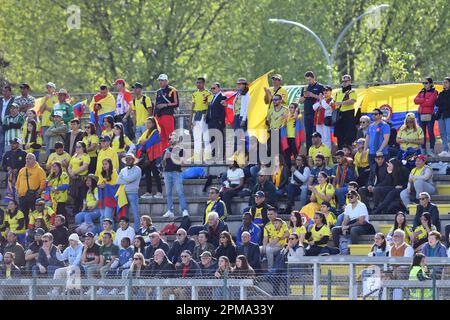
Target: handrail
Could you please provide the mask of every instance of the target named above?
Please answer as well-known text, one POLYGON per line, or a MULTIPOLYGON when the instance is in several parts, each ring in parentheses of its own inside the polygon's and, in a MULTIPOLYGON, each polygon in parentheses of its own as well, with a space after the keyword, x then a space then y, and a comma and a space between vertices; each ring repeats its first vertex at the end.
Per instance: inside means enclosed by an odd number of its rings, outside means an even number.
MULTIPOLYGON (((343 265, 347 264, 364 265, 386 264, 403 265, 410 265, 412 262, 412 258, 404 257, 376 257, 354 256, 342 256, 336 255, 334 256, 303 257, 301 257, 294 261, 286 262, 292 269, 292 266, 306 264, 328 264, 343 265)), ((427 265, 450 265, 450 258, 427 257, 427 265)))

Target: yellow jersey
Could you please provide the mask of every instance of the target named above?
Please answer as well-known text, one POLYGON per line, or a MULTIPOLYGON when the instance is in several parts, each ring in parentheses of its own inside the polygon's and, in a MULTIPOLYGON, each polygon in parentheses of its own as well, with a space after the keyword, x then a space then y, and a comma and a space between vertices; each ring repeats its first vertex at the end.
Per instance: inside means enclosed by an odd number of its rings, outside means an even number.
POLYGON ((116 171, 114 170, 113 170, 110 181, 108 181, 100 174, 99 176, 98 185, 105 183, 104 184, 116 185, 118 180, 118 175, 116 171))
POLYGON ((108 136, 112 139, 114 137, 114 133, 112 129, 110 130, 103 130, 101 134, 101 136, 108 136))
MULTIPOLYGON (((420 240, 424 239, 428 237, 428 234, 424 226, 421 225, 417 227, 414 230, 415 233, 420 233, 416 236, 416 240, 420 240)), ((431 227, 431 231, 436 231, 436 228, 433 224, 431 227)))
POLYGON ((286 117, 288 113, 289 112, 287 108, 283 106, 281 106, 277 111, 275 107, 273 107, 268 110, 267 117, 267 121, 269 125, 268 128, 270 130, 274 130, 279 129, 284 125, 286 121, 286 117))
POLYGON ((367 152, 365 152, 364 157, 361 157, 361 152, 358 151, 355 155, 354 158, 354 163, 356 168, 366 168, 369 166, 368 157, 369 153, 367 152))
POLYGON ((47 206, 45 206, 43 212, 39 212, 36 210, 29 214, 29 225, 34 225, 35 222, 38 217, 39 219, 39 217, 43 219, 46 226, 48 228, 53 225, 54 225, 54 219, 56 215, 56 214, 53 209, 47 206))
MULTIPOLYGON (((42 122, 41 120, 42 127, 49 127, 53 125, 53 120, 52 122, 51 113, 52 115, 54 105, 58 104, 59 103, 57 95, 54 95, 46 101, 46 108, 42 114, 42 122), (51 110, 46 110, 49 109, 51 110)), ((39 109, 42 106, 38 106, 39 109)))
MULTIPOLYGON (((91 160, 89 156, 90 155, 84 154, 80 156, 78 156, 74 155, 71 159, 69 163, 69 167, 71 167, 73 173, 77 171, 83 166, 90 163, 91 160)), ((88 173, 88 169, 86 169, 83 171, 78 173, 78 175, 82 176, 86 176, 88 173)))
POLYGON ((317 147, 313 145, 310 148, 308 152, 308 156, 314 161, 315 158, 317 154, 321 154, 326 158, 328 158, 328 166, 333 166, 333 160, 332 158, 330 149, 326 145, 322 143, 319 147, 317 147))
MULTIPOLYGON (((343 102, 344 96, 345 94, 341 91, 343 90, 340 90, 336 93, 334 101, 337 102, 343 102)), ((340 111, 343 112, 353 110, 355 109, 355 105, 353 104, 351 105, 343 105, 340 107, 340 111)), ((346 100, 357 100, 357 95, 355 91, 355 90, 352 89, 348 95, 348 99, 346 100)))
POLYGON ((92 208, 97 206, 98 198, 99 200, 98 192, 98 188, 95 188, 93 193, 89 192, 86 195, 85 201, 87 207, 92 208))
MULTIPOLYGON (((336 207, 335 198, 334 199, 335 193, 335 189, 332 184, 328 183, 324 185, 326 186, 322 186, 319 184, 313 187, 317 190, 317 191, 327 196, 331 196, 332 198, 330 202, 330 205, 334 208, 336 207)), ((316 201, 320 206, 324 200, 318 196, 314 196, 316 197, 316 201)))
POLYGON ((95 175, 100 178, 100 174, 102 170, 102 161, 105 159, 110 158, 112 161, 113 167, 113 171, 117 171, 119 169, 119 165, 118 154, 110 147, 106 149, 101 149, 98 154, 97 164, 96 169, 95 175))
POLYGON ((51 188, 50 193, 51 199, 53 203, 66 203, 68 198, 68 190, 70 186, 70 180, 68 175, 66 172, 62 172, 59 178, 55 177, 56 178, 51 178, 51 175, 49 176, 47 185, 51 188))
POLYGON ((268 237, 268 241, 271 242, 272 239, 276 238, 280 238, 279 242, 277 243, 281 246, 282 246, 286 244, 286 240, 284 237, 285 232, 289 232, 286 222, 283 221, 281 228, 278 230, 276 230, 274 225, 272 222, 268 222, 264 228, 264 237, 268 237))
MULTIPOLYGON (((281 95, 282 99, 282 103, 283 105, 287 105, 288 101, 288 94, 287 90, 283 87, 281 86, 276 93, 277 94, 281 95)), ((275 91, 274 87, 271 87, 270 90, 272 96, 272 98, 275 93, 276 89, 275 91)), ((268 109, 273 108, 273 102, 270 101, 270 103, 268 107, 268 109)))
POLYGON ((8 213, 10 212, 5 212, 5 218, 4 216, 5 223, 8 222, 9 226, 9 231, 13 232, 16 234, 24 234, 26 233, 26 229, 25 220, 24 223, 23 228, 19 229, 19 220, 24 219, 25 219, 25 217, 24 213, 20 210, 19 209, 14 217, 13 217, 8 213))
POLYGON ((136 126, 142 126, 146 124, 147 119, 150 115, 149 112, 149 108, 151 111, 152 103, 150 99, 150 98, 144 95, 141 98, 137 99, 133 99, 132 106, 131 104, 132 109, 135 113, 136 121, 136 126))
MULTIPOLYGON (((69 164, 71 159, 71 155, 64 151, 63 154, 59 155, 55 152, 49 155, 48 159, 46 164, 50 166, 55 162, 62 162, 66 161, 68 165, 69 164)), ((65 173, 67 171, 67 167, 63 165, 63 169, 65 173)))
MULTIPOLYGON (((415 131, 413 128, 409 129, 407 128, 403 125, 399 130, 397 136, 398 138, 411 140, 415 140, 424 139, 424 135, 423 131, 421 127, 417 126, 415 131)), ((402 150, 406 150, 411 147, 412 148, 416 149, 420 147, 420 144, 417 144, 409 142, 401 142, 400 146, 402 150)))
POLYGON ((120 146, 120 140, 119 142, 120 137, 116 136, 114 136, 114 137, 111 144, 112 149, 117 153, 124 153, 126 148, 127 147, 131 145, 132 143, 128 137, 126 136, 124 136, 124 145, 121 149, 120 146))
MULTIPOLYGON (((324 225, 318 230, 316 230, 316 226, 315 224, 311 227, 310 231, 311 233, 311 237, 314 242, 316 242, 320 241, 323 237, 327 236, 330 237, 331 235, 330 229, 328 225, 324 225)), ((327 244, 321 244, 317 246, 323 247, 327 246, 327 244)))
POLYGON ((300 235, 305 235, 307 233, 306 229, 304 225, 300 226, 302 227, 297 227, 296 226, 295 231, 294 233, 294 229, 290 227, 289 230, 289 234, 291 234, 295 233, 296 234, 300 237, 300 235))
POLYGON ((212 94, 208 91, 206 90, 202 90, 204 91, 197 91, 192 94, 193 107, 193 111, 205 111, 208 109, 208 105, 212 98, 212 94))
MULTIPOLYGON (((96 135, 92 135, 88 136, 84 136, 82 142, 84 142, 85 143, 87 148, 89 148, 93 145, 97 145, 97 148, 98 148, 99 144, 99 137, 96 135)), ((92 158, 97 156, 98 149, 96 149, 95 149, 91 151, 88 151, 88 155, 92 158)))

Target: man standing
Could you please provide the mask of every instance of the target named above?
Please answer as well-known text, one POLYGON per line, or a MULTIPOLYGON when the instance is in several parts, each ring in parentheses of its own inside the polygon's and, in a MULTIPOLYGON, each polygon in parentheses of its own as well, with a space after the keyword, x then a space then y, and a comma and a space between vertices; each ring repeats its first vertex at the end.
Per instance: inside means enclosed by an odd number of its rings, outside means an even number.
POLYGON ((62 115, 62 119, 66 125, 74 118, 73 111, 73 109, 69 103, 67 103, 68 93, 66 89, 60 89, 58 93, 58 103, 54 105, 53 110, 53 115, 54 115, 59 111, 62 115))
POLYGON ((174 131, 175 124, 174 119, 174 109, 179 106, 179 100, 178 93, 176 89, 168 85, 168 76, 165 74, 160 74, 158 78, 160 89, 156 93, 155 114, 158 122, 160 126, 161 132, 160 130, 161 144, 162 148, 167 148, 169 145, 169 138, 170 134, 174 131))
POLYGON ((139 212, 138 208, 139 204, 139 199, 138 194, 139 190, 139 186, 142 174, 141 168, 138 166, 136 166, 137 160, 133 153, 129 153, 124 157, 126 167, 121 170, 119 174, 118 180, 118 184, 124 185, 124 187, 128 203, 127 208, 127 217, 129 217, 130 206, 133 212, 134 222, 134 228, 136 232, 139 231, 139 212))
POLYGON ((83 140, 83 131, 80 130, 80 120, 75 118, 70 121, 70 131, 66 133, 65 142, 65 151, 72 156, 73 156, 76 150, 75 147, 76 143, 83 140))
POLYGON ((198 90, 192 94, 192 114, 191 121, 194 139, 194 161, 200 161, 203 159, 203 155, 205 159, 209 158, 211 152, 209 149, 209 140, 208 127, 205 120, 209 102, 212 96, 211 93, 205 90, 205 78, 199 76, 196 83, 198 90), (202 149, 202 142, 204 146, 205 153, 203 154, 202 149))
POLYGON ((134 131, 132 127, 131 118, 129 117, 130 113, 131 105, 133 101, 132 93, 125 88, 125 81, 122 79, 117 79, 114 83, 118 92, 116 102, 116 106, 114 120, 117 123, 123 123, 125 134, 131 139, 129 140, 134 140, 134 131))
MULTIPOLYGON (((247 80, 244 78, 239 78, 236 83, 237 87, 237 92, 233 102, 234 119, 233 124, 233 128, 235 132, 235 136, 234 147, 234 151, 237 152, 238 148, 238 140, 243 140, 246 134, 237 134, 236 131, 243 129, 244 133, 248 132, 247 131, 248 112, 248 108, 250 101, 249 86, 247 80)), ((222 103, 225 107, 227 102, 224 101, 222 103)))
POLYGON ((282 76, 279 74, 274 74, 271 78, 273 86, 269 90, 268 88, 264 88, 265 92, 265 95, 264 100, 267 105, 268 103, 268 109, 269 111, 272 106, 273 108, 273 97, 277 94, 281 96, 281 105, 286 106, 288 102, 288 93, 286 89, 281 86, 282 80, 282 76))
POLYGON ((311 139, 312 135, 315 131, 314 122, 314 111, 313 106, 319 99, 319 94, 324 92, 324 86, 316 81, 314 73, 311 71, 307 71, 304 76, 305 77, 307 86, 302 88, 301 97, 299 101, 300 103, 304 104, 304 123, 306 142, 306 148, 308 151, 312 143, 311 139))
MULTIPOLYGON (((3 87, 2 92, 3 97, 0 97, 0 124, 4 124, 3 123, 6 117, 9 113, 9 109, 12 104, 14 101, 14 96, 12 96, 12 90, 11 86, 8 84, 3 87)), ((5 141, 5 133, 3 128, 4 127, 0 125, 0 162, 2 158, 4 153, 5 141)))
POLYGON ((338 142, 338 149, 341 150, 344 145, 351 145, 356 139, 357 130, 356 126, 355 113, 355 105, 357 98, 356 92, 352 89, 351 80, 352 80, 350 75, 344 75, 342 78, 342 91, 340 91, 336 94, 334 99, 336 108, 340 110, 341 114, 341 118, 335 125, 334 131, 336 135, 338 142))
POLYGON ((15 186, 19 170, 25 166, 25 161, 27 153, 20 148, 21 143, 20 139, 17 138, 10 141, 11 146, 11 150, 5 153, 5 155, 2 160, 2 165, 3 171, 7 171, 7 189, 5 197, 5 200, 11 200, 15 199, 16 193, 15 186))
POLYGON ((46 182, 46 175, 44 171, 37 162, 34 154, 30 153, 26 155, 26 166, 20 170, 18 176, 16 184, 16 188, 19 198, 19 207, 25 216, 26 224, 28 224, 28 217, 30 210, 35 211, 35 202, 41 193, 41 192, 45 190, 46 182))
POLYGON ((436 105, 438 108, 437 119, 438 117, 439 128, 443 146, 443 151, 438 155, 441 157, 449 157, 450 155, 449 151, 450 135, 450 77, 445 77, 443 84, 443 91, 439 93, 438 97, 436 101, 436 105))
POLYGON ((211 87, 212 96, 211 101, 208 106, 207 114, 206 118, 206 122, 208 126, 210 140, 209 142, 211 149, 213 141, 216 139, 215 133, 216 134, 220 133, 211 131, 220 131, 222 137, 216 137, 221 139, 218 146, 212 150, 212 157, 218 159, 222 159, 225 154, 225 108, 227 107, 222 104, 226 104, 225 100, 227 99, 225 95, 222 94, 220 84, 216 81, 211 87))
POLYGON ((278 144, 279 148, 278 152, 274 152, 272 156, 281 153, 281 146, 279 136, 280 129, 286 122, 289 110, 282 104, 282 96, 279 94, 275 94, 272 98, 273 107, 268 109, 267 117, 266 119, 266 123, 268 127, 269 133, 269 140, 267 143, 269 152, 267 153, 271 154, 271 142, 272 138, 276 135, 278 136, 278 144))
POLYGON ((19 105, 15 102, 10 105, 9 111, 9 115, 8 113, 2 123, 4 132, 5 140, 5 151, 9 151, 11 148, 10 141, 20 137, 22 132, 22 127, 25 121, 24 116, 19 111, 19 105))
POLYGON ((29 95, 30 87, 27 83, 22 83, 19 87, 21 91, 21 95, 14 98, 14 102, 18 105, 19 109, 19 113, 20 112, 24 114, 28 109, 30 109, 34 108, 35 100, 34 96, 29 95))
POLYGON ((64 140, 68 131, 68 127, 63 120, 63 115, 62 111, 54 111, 53 116, 53 124, 47 129, 46 134, 48 138, 49 145, 46 146, 46 152, 47 156, 54 151, 54 147, 57 142, 64 143, 64 140))
POLYGON ((52 118, 53 108, 58 102, 58 96, 56 92, 56 86, 53 82, 48 82, 46 86, 47 90, 47 93, 39 109, 39 113, 40 113, 42 117, 41 122, 42 133, 44 142, 46 148, 50 148, 48 142, 48 138, 45 134, 47 130, 52 124, 52 118))
POLYGON ((389 152, 388 145, 390 134, 390 129, 389 125, 382 120, 383 114, 379 108, 374 109, 372 114, 375 121, 369 126, 365 141, 364 149, 364 153, 368 151, 369 153, 368 159, 369 161, 369 166, 372 167, 375 165, 375 157, 377 153, 383 153, 384 156, 387 157, 389 152))
POLYGON ((188 209, 183 190, 183 181, 181 173, 181 164, 183 161, 183 149, 177 145, 178 138, 175 132, 172 132, 169 137, 170 146, 164 151, 162 163, 164 168, 164 178, 167 200, 167 212, 162 216, 166 218, 174 218, 173 207, 173 200, 172 196, 173 192, 173 188, 175 188, 179 199, 180 211, 181 209, 183 217, 189 216, 188 209))
POLYGON ((153 104, 150 98, 142 93, 143 87, 142 83, 136 82, 133 86, 134 92, 134 96, 131 107, 128 112, 127 117, 130 117, 130 113, 132 113, 133 122, 134 122, 136 140, 138 140, 147 129, 146 126, 146 122, 148 117, 153 116, 154 110, 153 104))

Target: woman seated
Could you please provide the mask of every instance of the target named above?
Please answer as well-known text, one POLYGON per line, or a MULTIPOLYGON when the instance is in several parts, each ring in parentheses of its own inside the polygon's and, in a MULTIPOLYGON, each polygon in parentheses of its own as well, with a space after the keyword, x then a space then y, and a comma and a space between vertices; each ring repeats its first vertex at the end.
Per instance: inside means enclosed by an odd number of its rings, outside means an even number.
POLYGON ((228 231, 224 231, 220 234, 219 245, 215 251, 215 257, 219 258, 223 256, 227 257, 230 263, 234 264, 236 260, 237 253, 235 244, 232 238, 230 233, 228 231))
POLYGON ((243 255, 239 255, 236 259, 236 263, 235 267, 231 269, 231 278, 248 279, 253 279, 255 276, 255 272, 253 268, 249 265, 247 258, 243 255))
POLYGON ((244 186, 244 182, 245 176, 243 169, 241 169, 235 160, 230 166, 226 174, 226 179, 223 183, 223 186, 221 190, 220 196, 226 205, 228 214, 231 215, 232 211, 231 204, 233 197, 237 196, 244 186))
POLYGON ((399 159, 403 159, 403 154, 410 149, 410 152, 416 151, 414 152, 420 153, 420 148, 423 143, 424 139, 424 135, 423 131, 417 122, 414 113, 408 113, 405 118, 404 125, 402 125, 398 131, 396 142, 400 144, 400 148, 399 159))
POLYGON ((414 236, 412 227, 407 224, 406 218, 406 214, 401 211, 399 211, 395 216, 394 220, 394 224, 393 226, 390 230, 387 236, 387 242, 391 245, 392 245, 393 239, 393 235, 395 230, 400 229, 404 231, 405 233, 405 242, 409 245, 413 244, 414 236))
POLYGON ((380 233, 375 234, 374 241, 374 243, 371 249, 371 252, 367 255, 370 257, 384 257, 389 256, 390 247, 387 243, 386 238, 384 234, 380 232, 380 233))
POLYGON ((319 183, 315 186, 308 186, 309 189, 312 193, 310 199, 311 202, 305 206, 301 208, 300 213, 306 214, 310 218, 312 218, 316 212, 320 210, 320 205, 325 201, 329 203, 331 208, 336 208, 335 195, 335 189, 331 183, 329 183, 329 178, 327 174, 322 170, 318 175, 317 179, 319 183))
POLYGON ((279 197, 284 195, 286 192, 289 179, 289 168, 286 164, 284 157, 278 155, 274 157, 274 173, 272 176, 272 181, 274 184, 277 190, 277 192, 276 192, 279 197))
POLYGON ((414 236, 413 249, 417 252, 421 252, 423 245, 427 243, 428 241, 428 236, 431 231, 435 231, 437 230, 435 226, 431 224, 431 214, 427 212, 424 212, 421 217, 421 219, 420 217, 421 225, 415 228, 414 231, 414 236))
POLYGON ((331 206, 329 202, 325 201, 324 200, 320 206, 320 212, 321 212, 325 215, 329 228, 331 229, 336 225, 337 221, 337 220, 333 212, 330 211, 331 206))
POLYGON ((356 141, 357 152, 356 153, 354 157, 355 172, 356 172, 358 176, 356 180, 358 184, 358 185, 363 186, 367 185, 370 173, 370 169, 368 159, 368 152, 363 153, 364 149, 365 139, 361 138, 356 141))
POLYGON ((287 188, 288 201, 286 209, 286 212, 290 212, 294 204, 295 200, 299 195, 300 204, 300 208, 304 207, 307 202, 308 187, 308 183, 311 173, 307 160, 306 156, 302 155, 298 155, 296 159, 295 164, 290 168, 291 172, 287 188))
POLYGON ((306 228, 303 224, 303 220, 301 215, 299 211, 292 211, 290 215, 289 228, 289 234, 296 234, 298 237, 300 244, 304 244, 306 232, 306 228))
POLYGON ((75 215, 75 223, 79 226, 84 223, 86 227, 81 227, 79 231, 82 234, 86 233, 89 229, 93 229, 94 224, 94 220, 98 219, 101 215, 100 210, 98 207, 98 202, 99 198, 97 186, 97 177, 90 173, 86 178, 86 183, 87 191, 85 199, 83 203, 83 207, 81 211, 75 215))
POLYGON ((324 214, 320 212, 316 212, 313 219, 315 223, 311 226, 306 235, 306 240, 307 238, 309 244, 305 251, 305 256, 331 255, 339 254, 339 249, 327 246, 330 239, 331 233, 330 229, 327 224, 326 218, 324 214))
POLYGON ((7 209, 4 215, 4 220, 3 225, 0 229, 1 234, 5 240, 8 232, 12 232, 17 235, 18 240, 21 244, 25 244, 26 232, 26 225, 25 216, 23 212, 19 208, 17 200, 11 200, 8 204, 7 209))

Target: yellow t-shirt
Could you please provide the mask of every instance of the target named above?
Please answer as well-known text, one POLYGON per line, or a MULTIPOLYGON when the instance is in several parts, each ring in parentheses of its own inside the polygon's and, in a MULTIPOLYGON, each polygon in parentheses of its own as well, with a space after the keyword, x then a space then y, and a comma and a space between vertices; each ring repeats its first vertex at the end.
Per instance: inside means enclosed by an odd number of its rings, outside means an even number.
MULTIPOLYGON (((22 142, 23 146, 24 146, 29 143, 30 143, 31 137, 31 135, 28 136, 28 139, 26 139, 27 131, 27 129, 24 133, 23 131, 22 142)), ((39 132, 38 133, 36 136, 36 142, 34 143, 41 145, 42 147, 42 138, 39 132)), ((24 151, 28 153, 32 153, 41 149, 39 148, 35 148, 37 149, 32 148, 24 149, 24 151)), ((24 127, 26 127, 26 124, 24 124, 24 127)))
POLYGON ((25 218, 24 213, 20 210, 19 209, 14 217, 11 217, 9 213, 5 213, 4 221, 9 223, 9 230, 17 234, 25 234, 26 232, 26 228, 25 223, 22 229, 18 229, 19 225, 18 223, 20 219, 24 219, 25 218))
POLYGON ((302 227, 297 227, 294 233, 293 229, 294 228, 289 228, 289 234, 293 234, 293 233, 297 234, 300 238, 300 235, 305 235, 307 233, 306 229, 304 225, 300 226, 302 227))
MULTIPOLYGON (((336 93, 335 98, 335 102, 342 102, 344 97, 344 94, 341 89, 336 93)), ((342 105, 340 109, 342 113, 343 112, 353 110, 355 109, 355 105, 353 104, 351 105, 342 105)), ((349 99, 347 100, 357 100, 357 95, 355 91, 355 90, 352 89, 349 95, 349 99)))
MULTIPOLYGON (((69 165, 71 168, 73 172, 79 170, 83 165, 88 164, 89 166, 90 160, 91 162, 89 155, 85 154, 84 154, 80 156, 82 157, 76 156, 74 155, 71 159, 69 165)), ((88 174, 88 169, 87 169, 79 173, 77 175, 84 176, 88 174)))
MULTIPOLYGON (((47 165, 51 165, 55 162, 58 161, 62 163, 66 159, 68 164, 69 163, 71 159, 71 157, 68 153, 64 151, 63 154, 59 155, 55 152, 49 155, 49 156, 47 160, 47 165)), ((67 170, 65 166, 63 166, 63 170, 66 172, 67 170)))
MULTIPOLYGON (((106 231, 104 230, 100 232, 99 236, 99 240, 100 244, 103 244, 103 236, 106 231)), ((112 240, 114 241, 116 233, 114 233, 116 232, 112 230, 108 231, 111 233, 112 240)))
POLYGON ((146 124, 146 119, 150 116, 148 111, 152 106, 151 99, 144 95, 139 99, 134 99, 131 106, 133 111, 135 111, 136 115, 136 126, 141 126, 146 124), (144 104, 144 99, 145 101, 145 107, 144 104))
MULTIPOLYGON (((328 183, 323 187, 322 188, 319 184, 314 187, 319 192, 328 196, 332 196, 332 198, 330 202, 330 204, 332 207, 336 207, 336 205, 334 197, 335 193, 335 189, 332 184, 328 183)), ((318 196, 315 196, 318 204, 321 205, 324 200, 318 196)))
POLYGON ((111 146, 115 153, 121 153, 125 152, 126 147, 131 145, 132 143, 128 137, 126 136, 124 136, 124 147, 122 148, 120 148, 120 144, 119 137, 117 136, 115 136, 112 141, 111 146))
POLYGON ((269 129, 280 129, 284 124, 286 120, 286 116, 288 112, 289 112, 287 108, 283 106, 280 106, 282 107, 278 110, 276 110, 274 106, 268 110, 267 116, 267 120, 269 124, 268 130, 269 129))
POLYGON ((410 175, 414 176, 412 177, 414 178, 412 178, 415 183, 415 179, 416 180, 414 177, 419 176, 420 176, 423 171, 425 167, 425 166, 421 168, 420 169, 416 167, 412 169, 410 175))
MULTIPOLYGON (((283 105, 287 105, 288 103, 288 94, 287 90, 283 87, 280 87, 276 94, 277 94, 281 95, 282 99, 282 103, 283 105)), ((273 97, 274 93, 275 95, 275 90, 272 86, 270 89, 270 91, 273 97)), ((273 102, 271 102, 268 107, 268 109, 274 108, 273 107, 273 102)))
POLYGON ((212 95, 209 91, 205 90, 203 91, 197 91, 192 94, 193 106, 193 111, 206 111, 208 108, 208 104, 212 97, 212 95), (205 103, 205 99, 206 97, 206 101, 205 103))
POLYGON ((356 168, 366 168, 369 166, 368 159, 368 152, 366 152, 363 158, 361 158, 361 154, 359 151, 355 154, 354 159, 354 163, 356 168))
POLYGON ((118 154, 111 147, 105 150, 101 149, 98 154, 97 165, 95 175, 99 177, 102 170, 102 161, 107 158, 111 158, 113 166, 113 171, 117 171, 119 169, 119 165, 118 154))
POLYGON ((52 202, 61 203, 66 203, 68 198, 68 188, 64 190, 54 190, 54 188, 71 186, 70 185, 70 180, 68 175, 66 172, 62 172, 61 176, 58 178, 48 178, 48 186, 51 187, 50 195, 52 200, 52 202))
POLYGON ((110 130, 106 130, 106 129, 102 131, 101 136, 108 136, 112 139, 114 135, 114 133, 112 129, 110 130))
POLYGON ((91 208, 96 206, 97 205, 98 197, 98 188, 95 188, 94 191, 94 193, 88 192, 86 195, 85 202, 86 200, 86 206, 91 208))
POLYGON ((44 218, 43 219, 47 228, 49 228, 52 224, 52 219, 56 214, 52 208, 46 206, 45 205, 44 210, 42 213, 37 211, 36 210, 29 214, 29 223, 30 225, 34 225, 35 222, 38 217, 44 218))
MULTIPOLYGON (((330 229, 328 225, 323 225, 317 232, 316 229, 316 225, 313 225, 310 230, 312 239, 314 242, 318 242, 319 241, 325 236, 331 237, 330 236, 331 234, 330 229)), ((321 244, 317 246, 323 247, 327 246, 327 244, 321 244)))
MULTIPOLYGON (((397 136, 398 138, 405 139, 413 140, 424 139, 424 137, 423 130, 419 127, 415 128, 418 130, 410 129, 406 129, 403 125, 399 130, 397 136)), ((402 150, 406 150, 410 147, 416 149, 420 147, 420 144, 418 144, 407 142, 403 142, 399 144, 402 150)))
MULTIPOLYGON (((424 226, 421 225, 417 227, 414 230, 415 233, 420 233, 417 237, 416 235, 416 240, 420 240, 428 237, 428 234, 424 226)), ((431 227, 431 231, 436 231, 436 228, 433 224, 431 227)))
POLYGON ((99 175, 98 185, 103 184, 103 183, 113 185, 117 184, 118 179, 118 175, 116 171, 114 169, 112 173, 111 180, 109 181, 107 181, 103 176, 99 175))
POLYGON ((268 237, 268 241, 270 242, 271 240, 275 238, 280 238, 281 240, 277 243, 281 246, 282 246, 286 243, 286 239, 281 239, 283 238, 286 231, 289 232, 286 222, 283 221, 281 228, 277 231, 275 228, 274 224, 272 222, 268 222, 264 228, 264 237, 268 237))
MULTIPOLYGON (((411 226, 406 225, 404 230, 403 230, 405 233, 405 237, 404 241, 409 245, 411 244, 411 236, 413 236, 413 231, 411 226)), ((394 226, 392 226, 388 234, 389 234, 393 235, 394 231, 394 226)))
MULTIPOLYGON (((87 148, 89 148, 91 145, 96 144, 98 148, 99 143, 99 139, 97 135, 91 135, 89 136, 85 136, 82 141, 85 143, 87 148)), ((97 149, 88 152, 88 154, 91 158, 93 157, 97 157, 97 149)))
MULTIPOLYGON (((51 115, 53 111, 53 107, 58 103, 58 98, 56 94, 46 101, 46 109, 49 108, 50 110, 51 111, 45 110, 42 114, 42 119, 41 123, 42 127, 49 127, 53 125, 52 118, 51 120, 51 115)), ((39 106, 38 106, 39 108, 41 107, 39 106)))
POLYGON ((329 159, 328 162, 328 166, 333 166, 333 160, 332 158, 330 149, 324 144, 322 143, 317 149, 313 144, 310 148, 308 152, 308 156, 314 161, 315 158, 317 154, 322 154, 324 157, 329 159))
POLYGON ((295 138, 295 127, 297 118, 296 117, 292 117, 289 113, 286 123, 286 126, 287 138, 295 138))
POLYGON ((326 220, 329 227, 331 226, 335 226, 337 221, 336 218, 332 212, 328 212, 328 214, 326 216, 326 220))

